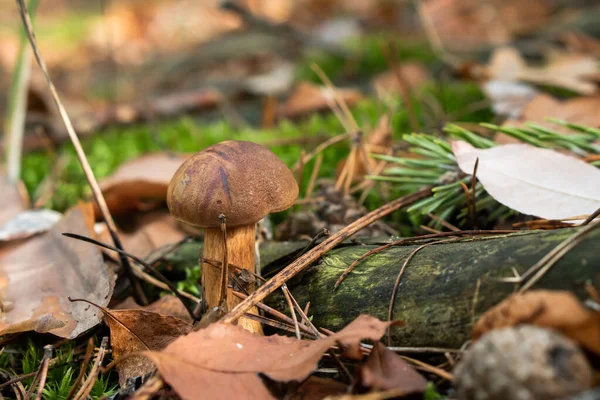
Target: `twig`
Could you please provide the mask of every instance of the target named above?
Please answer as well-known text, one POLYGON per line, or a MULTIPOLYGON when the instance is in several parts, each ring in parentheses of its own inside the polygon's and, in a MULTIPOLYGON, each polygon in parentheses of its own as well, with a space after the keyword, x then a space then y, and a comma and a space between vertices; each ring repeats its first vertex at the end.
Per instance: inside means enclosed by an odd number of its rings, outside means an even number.
POLYGON ((586 226, 578 232, 565 240, 557 246, 524 274, 520 278, 521 283, 534 273, 533 277, 524 284, 519 291, 519 293, 523 293, 537 283, 547 272, 550 268, 572 249, 582 242, 585 237, 593 231, 600 228, 600 221, 586 226))
POLYGON ((593 212, 595 213, 590 214, 580 226, 585 226, 587 225, 600 215, 600 208, 593 212))
POLYGON ((196 318, 194 315, 193 310, 188 307, 185 302, 185 294, 179 291, 176 286, 165 277, 162 273, 140 258, 125 251, 88 237, 70 233, 62 233, 62 235, 71 238, 94 244, 101 247, 114 251, 126 257, 130 258, 151 272, 165 285, 168 290, 172 291, 175 296, 180 300, 194 321, 196 318))
POLYGON ((324 72, 316 63, 311 64, 311 68, 319 77, 328 89, 332 91, 333 97, 336 102, 342 111, 348 123, 351 124, 351 128, 347 131, 359 131, 359 127, 345 100, 341 97, 339 95, 335 87, 331 81, 324 72))
POLYGON ((400 355, 403 359, 424 370, 432 373, 442 378, 451 382, 453 381, 453 375, 440 368, 431 365, 421 361, 405 356, 400 355))
POLYGON ((432 219, 450 230, 455 232, 459 232, 462 230, 447 221, 432 213, 428 213, 427 215, 432 219))
POLYGON ((53 345, 47 345, 43 347, 44 354, 40 368, 40 375, 38 389, 35 400, 41 400, 44 387, 46 382, 49 364, 51 358, 53 353, 54 348, 53 345))
POLYGON ((219 295, 219 300, 218 304, 223 304, 226 294, 228 283, 228 271, 229 267, 228 260, 228 247, 226 225, 226 218, 224 214, 220 214, 219 217, 223 241, 223 260, 221 266, 221 273, 219 295))
POLYGON ((97 354, 95 360, 94 358, 93 366, 87 378, 80 389, 75 396, 73 400, 83 400, 88 396, 92 389, 97 379, 99 371, 105 355, 108 342, 108 337, 103 337, 97 354))
POLYGON ((399 209, 431 195, 432 186, 428 186, 416 192, 399 198, 365 215, 330 237, 291 263, 266 283, 253 292, 248 298, 240 303, 223 318, 222 322, 228 323, 232 323, 242 316, 248 310, 278 288, 284 283, 305 269, 325 253, 330 250, 362 229, 381 218, 399 209))
MULTIPOLYGON (((433 347, 399 347, 387 346, 388 350, 398 353, 409 354, 414 354, 445 353, 461 353, 464 352, 460 349, 443 348, 433 347)), ((371 350, 373 346, 368 344, 361 343, 361 348, 365 348, 371 350)))
POLYGON ((393 246, 397 246, 421 240, 462 235, 483 235, 508 234, 518 232, 517 230, 464 230, 466 231, 452 232, 442 232, 402 239, 383 245, 367 252, 352 263, 339 277, 334 286, 334 291, 340 285, 345 278, 361 261, 370 256, 385 250, 393 246))
POLYGON ((82 363, 80 369, 79 373, 72 386, 68 394, 66 399, 69 400, 73 397, 82 381, 85 375, 86 370, 94 351, 94 338, 89 338, 87 346, 85 355, 82 363))
MULTIPOLYGON (((424 248, 433 245, 443 243, 454 242, 463 239, 461 238, 457 238, 455 239, 441 240, 428 243, 422 245, 416 248, 408 255, 406 259, 402 265, 400 270, 394 283, 389 305, 388 312, 388 321, 392 321, 393 319, 394 308, 396 300, 397 293, 401 279, 407 266, 417 253, 424 248)), ((388 327, 387 331, 388 345, 391 346, 391 327, 388 327)))
POLYGON ((299 341, 301 338, 301 336, 297 318, 293 303, 292 302, 291 295, 287 287, 288 286, 284 284, 282 287, 284 295, 288 304, 292 319, 295 330, 296 337, 299 341))
MULTIPOLYGON (((42 58, 38 47, 33 28, 24 0, 16 0, 21 18, 26 30, 35 57, 46 79, 50 92, 57 107, 76 152, 77 157, 81 165, 94 197, 114 243, 116 248, 123 249, 121 242, 117 234, 117 229, 109 209, 83 149, 64 106, 51 79, 45 63, 42 58)), ((137 301, 143 305, 147 304, 147 300, 139 281, 133 273, 129 260, 124 255, 120 254, 120 260, 127 275, 134 289, 134 295, 137 301)))
POLYGON ((157 392, 164 386, 164 382, 158 373, 156 373, 146 381, 140 388, 135 391, 131 397, 128 398, 131 400, 148 400, 152 399, 157 392))

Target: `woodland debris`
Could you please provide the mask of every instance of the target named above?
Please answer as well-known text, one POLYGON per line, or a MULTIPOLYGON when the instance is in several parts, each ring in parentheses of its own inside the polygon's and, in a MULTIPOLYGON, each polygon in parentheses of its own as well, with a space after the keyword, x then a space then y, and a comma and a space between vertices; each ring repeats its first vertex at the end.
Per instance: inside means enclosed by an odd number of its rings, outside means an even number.
POLYGON ((528 325, 521 325, 489 332, 471 346, 454 370, 455 379, 454 384, 456 388, 459 400, 475 400, 479 399, 500 400, 512 400, 563 399, 591 388, 594 381, 594 373, 584 354, 575 343, 552 330, 528 325))
POLYGON ((350 106, 354 105, 363 98, 363 94, 357 89, 345 88, 337 88, 335 94, 329 88, 312 84, 307 82, 301 82, 298 85, 283 105, 279 108, 278 113, 281 117, 290 118, 298 117, 310 113, 328 110, 334 102, 334 95, 350 106))
POLYGON ((451 144, 459 166, 465 174, 472 174, 476 160, 479 159, 476 177, 492 197, 508 207, 522 213, 555 220, 591 214, 600 208, 600 185, 593 185, 589 183, 600 181, 600 170, 577 158, 566 155, 553 150, 544 149, 524 144, 512 144, 502 145, 487 149, 478 149, 463 141, 456 141, 451 144))
POLYGON ((0 227, 0 242, 27 238, 34 235, 45 232, 53 226, 62 218, 62 214, 52 210, 43 210, 33 210, 23 211, 0 227))
MULTIPOLYGON (((151 207, 153 202, 157 204, 164 204, 166 197, 169 181, 175 172, 190 155, 181 155, 169 153, 151 153, 122 164, 114 174, 100 182, 100 186, 112 215, 118 216, 134 211, 151 207)), ((99 216, 99 212, 96 207, 96 215, 99 216)))
POLYGON ((153 361, 164 378, 183 399, 193 399, 196 393, 202 391, 204 398, 271 398, 257 374, 261 373, 276 381, 304 380, 315 370, 324 352, 337 343, 345 355, 352 358, 361 357, 359 345, 361 339, 378 340, 385 332, 390 323, 380 321, 370 316, 362 315, 339 332, 314 341, 298 340, 294 338, 275 335, 266 337, 253 334, 240 327, 218 322, 210 325, 206 328, 189 334, 176 340, 161 351, 147 351, 143 353, 153 361))
POLYGON ((391 96, 399 96, 404 88, 401 87, 400 78, 406 82, 409 90, 414 90, 431 81, 431 75, 422 64, 413 62, 407 62, 394 66, 391 70, 381 73, 374 78, 372 83, 379 98, 383 100, 391 96))
POLYGON ((576 342, 584 348, 590 351, 600 355, 600 313, 591 310, 584 306, 572 293, 565 291, 534 290, 509 297, 501 303, 490 309, 478 320, 473 329, 473 339, 477 340, 491 330, 500 329, 521 324, 529 324, 551 329, 558 332, 576 342))
POLYGON ((99 249, 86 243, 61 236, 64 231, 90 237, 94 237, 93 222, 93 210, 91 205, 87 204, 72 208, 50 231, 23 241, 11 242, 0 247, 0 293, 3 312, 3 318, 0 324, 0 333, 3 334, 33 330, 43 333, 47 332, 65 338, 74 338, 98 324, 101 318, 99 310, 82 303, 72 303, 68 301, 67 296, 81 297, 102 305, 107 305, 113 292, 114 276, 105 264, 99 249))
POLYGON ((20 182, 16 184, 11 183, 7 176, 0 174, 0 189, 2 193, 0 197, 0 226, 1 226, 18 215, 19 213, 28 209, 29 197, 23 184, 20 182))

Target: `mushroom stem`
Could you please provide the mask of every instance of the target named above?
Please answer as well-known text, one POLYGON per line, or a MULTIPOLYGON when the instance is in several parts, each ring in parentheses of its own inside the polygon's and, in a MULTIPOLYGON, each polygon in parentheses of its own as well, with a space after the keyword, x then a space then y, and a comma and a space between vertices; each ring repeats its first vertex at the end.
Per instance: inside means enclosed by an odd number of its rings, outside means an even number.
MULTIPOLYGON (((255 273, 255 234, 256 224, 233 227, 227 227, 227 235, 228 263, 255 273)), ((203 261, 202 266, 202 284, 206 298, 207 305, 211 309, 218 306, 221 282, 221 270, 203 261)), ((223 262, 224 244, 221 228, 206 228, 204 239, 204 249, 203 258, 212 261, 223 262)), ((256 333, 262 333, 261 323, 245 318, 239 320, 239 326, 256 333)), ((228 287, 226 293, 228 310, 232 309, 242 301, 232 294, 233 290, 228 287)), ((249 293, 254 291, 254 284, 247 288, 249 293)), ((258 314, 256 307, 249 312, 258 314)))

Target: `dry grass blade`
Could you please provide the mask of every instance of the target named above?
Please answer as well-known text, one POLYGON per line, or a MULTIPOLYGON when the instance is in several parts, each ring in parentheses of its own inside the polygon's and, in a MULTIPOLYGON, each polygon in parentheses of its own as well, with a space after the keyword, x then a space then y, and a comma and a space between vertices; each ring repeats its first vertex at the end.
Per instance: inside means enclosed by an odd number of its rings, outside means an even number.
MULTIPOLYGON (((117 235, 117 229, 100 188, 84 152, 80 142, 65 108, 51 79, 45 63, 41 56, 34 33, 32 23, 26 6, 23 0, 16 0, 21 18, 23 23, 35 57, 45 77, 52 96, 61 117, 65 125, 66 129, 75 149, 78 160, 81 165, 96 202, 106 223, 112 238, 117 248, 122 249, 121 243, 117 235)), ((143 290, 137 278, 133 273, 131 266, 127 258, 121 255, 120 258, 123 266, 134 288, 134 294, 139 302, 145 304, 147 303, 143 290)))
POLYGON ((94 349, 94 338, 89 338, 84 359, 81 365, 79 373, 74 382, 72 387, 69 392, 66 398, 68 400, 72 399, 84 378, 87 367, 92 357, 94 349))
POLYGON ((431 195, 432 186, 427 186, 419 191, 397 199, 367 214, 344 228, 301 256, 250 295, 247 299, 240 303, 223 318, 223 322, 228 323, 232 323, 242 316, 248 310, 258 302, 262 301, 265 297, 273 292, 287 281, 302 271, 324 254, 365 227, 385 216, 399 209, 431 195))
POLYGON ((42 362, 40 368, 40 375, 38 389, 35 400, 41 400, 42 398, 43 390, 46 382, 48 371, 49 363, 53 353, 54 348, 53 345, 45 345, 43 351, 44 349, 44 354, 42 362))

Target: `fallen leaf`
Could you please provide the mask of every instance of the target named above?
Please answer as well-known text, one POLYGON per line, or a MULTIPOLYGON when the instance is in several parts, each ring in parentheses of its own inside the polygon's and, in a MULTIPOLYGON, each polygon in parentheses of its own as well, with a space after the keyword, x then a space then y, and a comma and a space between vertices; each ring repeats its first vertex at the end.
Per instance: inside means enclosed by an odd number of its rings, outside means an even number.
POLYGON ((185 307, 177 297, 173 295, 165 295, 147 306, 141 306, 135 302, 134 298, 129 297, 124 301, 118 304, 114 309, 118 310, 127 309, 140 309, 177 318, 192 323, 191 318, 185 307))
MULTIPOLYGON (((600 109, 600 96, 596 96, 580 97, 564 101, 558 100, 546 94, 539 94, 534 98, 524 107, 521 118, 508 120, 502 125, 509 127, 523 127, 526 122, 533 122, 539 125, 544 126, 555 131, 567 134, 573 134, 573 131, 567 128, 547 121, 547 118, 552 118, 564 120, 570 123, 582 125, 594 128, 600 128, 600 114, 597 109, 600 109)), ((518 142, 517 139, 512 138, 513 142, 518 142)), ((497 134, 496 140, 498 143, 498 135, 497 134)))
MULTIPOLYGON (((112 176, 100 182, 100 186, 112 215, 121 215, 135 210, 147 208, 143 203, 150 200, 162 204, 166 199, 167 187, 174 173, 190 155, 177 155, 165 153, 156 153, 146 155, 123 164, 112 176)), ((96 217, 100 215, 96 207, 96 217)))
POLYGON ((158 351, 163 349, 177 338, 190 332, 193 328, 190 323, 174 317, 145 310, 134 309, 122 310, 110 310, 102 308, 105 315, 105 320, 110 329, 111 345, 113 352, 113 358, 117 363, 120 385, 124 384, 128 378, 142 377, 155 369, 154 365, 146 356, 133 354, 145 351, 152 350, 158 351))
POLYGON ((382 73, 376 76, 373 81, 373 85, 377 94, 378 98, 383 99, 388 97, 391 95, 396 96, 402 93, 402 89, 399 79, 399 75, 406 82, 408 90, 414 90, 432 80, 429 73, 422 64, 416 63, 403 63, 396 66, 391 70, 382 73))
POLYGON ((479 158, 477 177, 487 192, 499 202, 519 212, 547 219, 555 219, 559 220, 575 216, 591 214, 600 207, 600 185, 591 184, 600 181, 600 170, 576 158, 547 149, 543 149, 524 144, 508 144, 486 149, 478 149, 463 141, 455 141, 451 145, 461 171, 467 174, 472 174, 476 159, 479 158))
POLYGON ((504 47, 495 50, 489 64, 486 69, 487 78, 505 81, 523 81, 543 85, 548 85, 567 89, 585 95, 593 94, 597 89, 595 84, 587 80, 587 76, 597 74, 599 69, 595 58, 587 55, 557 54, 553 56, 545 66, 539 67, 529 67, 516 48, 504 47))
POLYGON ((505 43, 515 36, 534 31, 547 22, 551 14, 551 8, 549 2, 542 0, 532 0, 525 2, 517 0, 492 0, 482 3, 477 0, 429 0, 421 2, 421 9, 424 17, 435 29, 444 46, 456 51, 464 51, 469 48, 490 44, 495 45, 505 43))
POLYGON ((572 339, 590 351, 600 355, 600 314, 585 307, 572 293, 564 291, 534 290, 520 294, 513 295, 488 311, 478 320, 473 329, 472 337, 476 340, 489 331, 522 324, 531 324, 552 329, 572 339))
MULTIPOLYGON (((177 243, 186 237, 179 224, 166 210, 157 210, 146 213, 140 213, 134 216, 134 221, 127 231, 122 230, 118 233, 124 248, 127 252, 143 259, 150 255, 152 252, 166 245, 177 243)), ((113 243, 105 224, 96 224, 96 231, 99 236, 99 240, 106 243, 113 243)), ((118 253, 103 248, 103 251, 115 260, 119 259, 118 253)))
POLYGON ((105 266, 101 253, 96 246, 62 236, 63 231, 93 238, 93 207, 88 204, 72 208, 49 232, 21 241, 14 241, 0 246, 0 299, 4 316, 0 322, 0 334, 12 333, 33 330, 72 339, 98 324, 101 318, 97 309, 92 309, 86 304, 69 302, 68 296, 84 298, 101 305, 107 305, 113 292, 114 274, 105 266))
POLYGON ((492 110, 496 114, 513 118, 517 118, 521 116, 523 111, 534 98, 538 92, 535 88, 527 84, 512 81, 490 80, 483 84, 483 90, 492 103, 492 110))
POLYGON ((374 346, 367 360, 360 368, 360 375, 362 385, 376 391, 384 391, 394 389, 402 389, 404 393, 408 394, 413 393, 424 393, 427 388, 427 380, 398 355, 379 342, 377 342, 374 346))
POLYGON ((26 191, 22 183, 16 184, 12 184, 5 175, 0 175, 0 189, 2 193, 0 197, 0 226, 4 225, 7 222, 12 219, 21 212, 27 210, 29 201, 26 191))
POLYGON ((62 218, 62 214, 55 211, 42 209, 40 210, 33 210, 23 211, 0 227, 0 241, 7 241, 19 239, 24 239, 37 234, 45 232, 51 228, 62 218))
MULTIPOLYGON (((328 110, 334 101, 335 96, 329 88, 312 84, 307 82, 301 82, 283 105, 278 109, 278 115, 284 117, 293 118, 313 112, 328 110)), ((335 92, 338 98, 342 99, 350 106, 355 104, 363 98, 363 94, 358 89, 342 88, 337 88, 335 92)))
POLYGON ((281 381, 302 380, 309 376, 316 368, 317 364, 323 353, 336 343, 351 354, 359 353, 359 340, 364 339, 379 340, 391 323, 380 321, 370 316, 362 315, 338 333, 313 341, 298 340, 294 338, 275 335, 266 337, 255 335, 238 326, 216 323, 176 340, 161 352, 149 351, 144 353, 154 361, 161 374, 180 396, 185 399, 198 399, 200 392, 203 399, 256 398, 272 398, 256 374, 263 373, 272 379, 281 381))

